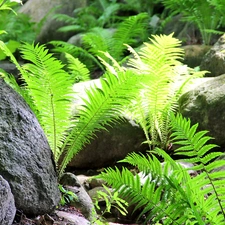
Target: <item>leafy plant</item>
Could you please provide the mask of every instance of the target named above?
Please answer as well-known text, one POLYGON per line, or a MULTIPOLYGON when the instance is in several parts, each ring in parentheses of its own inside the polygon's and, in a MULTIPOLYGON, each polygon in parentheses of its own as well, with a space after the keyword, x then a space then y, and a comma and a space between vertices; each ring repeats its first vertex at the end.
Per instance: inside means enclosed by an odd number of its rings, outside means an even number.
POLYGON ((5 11, 0 13, 0 29, 4 30, 8 32, 0 37, 2 41, 7 42, 11 40, 13 40, 19 42, 27 42, 31 43, 35 39, 36 33, 35 26, 34 28, 35 23, 30 21, 30 19, 27 15, 20 13, 13 11, 15 12, 9 12, 5 11))
POLYGON ((225 10, 225 2, 222 0, 202 0, 196 1, 188 0, 182 1, 184 0, 161 0, 162 3, 175 14, 180 13, 182 14, 184 20, 193 23, 197 26, 201 33, 203 41, 204 44, 209 45, 211 41, 212 34, 215 33, 222 33, 217 30, 221 27, 221 26, 225 24, 225 19, 224 17, 225 13, 224 8, 225 10))
POLYGON ((148 0, 150 1, 142 0, 137 1, 135 0, 125 0, 123 5, 122 3, 121 5, 121 9, 127 11, 136 11, 137 13, 146 12, 151 16, 153 16, 155 7, 158 6, 159 1, 157 0, 148 0))
MULTIPOLYGON (((156 146, 166 149, 168 148, 169 143, 168 139, 170 131, 169 126, 170 120, 169 113, 176 111, 178 99, 190 84, 192 79, 203 75, 206 72, 197 72, 181 64, 180 60, 183 56, 183 51, 180 47, 181 42, 173 37, 172 34, 167 36, 163 35, 157 36, 152 36, 150 43, 146 43, 136 52, 128 45, 128 50, 134 55, 127 61, 127 69, 131 70, 138 76, 143 74, 145 78, 140 93, 128 108, 127 112, 143 129, 150 148, 156 146)), ((119 68, 120 71, 123 68, 119 68)))
POLYGON ((59 189, 61 193, 60 205, 64 206, 64 205, 68 204, 73 201, 78 201, 78 198, 76 194, 71 191, 66 190, 62 185, 58 185, 59 189))
POLYGON ((154 223, 159 222, 166 225, 173 224, 197 224, 201 225, 210 224, 223 224, 225 219, 224 206, 224 193, 225 177, 224 172, 219 170, 224 164, 225 160, 216 158, 223 153, 211 151, 218 146, 206 143, 213 138, 206 136, 207 131, 197 131, 198 124, 190 126, 190 119, 185 119, 179 114, 175 117, 172 113, 171 118, 171 127, 172 131, 171 140, 180 146, 175 151, 175 153, 184 157, 182 161, 194 163, 191 168, 182 168, 178 161, 174 161, 164 150, 157 148, 152 151, 146 156, 135 153, 128 155, 125 159, 119 162, 125 162, 137 167, 142 173, 142 179, 139 174, 134 176, 128 169, 124 168, 122 170, 109 168, 104 171, 97 177, 104 180, 116 190, 121 198, 126 198, 130 205, 135 205, 134 211, 140 210, 138 220, 145 216, 145 223, 149 222, 154 223), (197 172, 197 176, 191 176, 187 171, 192 170, 197 172), (164 163, 160 163, 158 156, 163 157, 164 163))
MULTIPOLYGON (((142 49, 140 53, 143 57, 131 50, 139 63, 141 67, 131 68, 123 68, 109 54, 105 53, 107 59, 111 61, 110 65, 102 59, 101 60, 107 69, 105 74, 100 80, 101 87, 92 86, 83 98, 83 104, 79 109, 77 114, 72 116, 70 111, 72 88, 74 82, 74 76, 66 72, 61 62, 48 53, 44 46, 25 44, 21 47, 22 57, 28 62, 22 66, 19 65, 15 58, 2 41, 0 47, 4 52, 18 68, 25 83, 22 87, 18 86, 12 76, 3 74, 5 80, 22 95, 36 114, 38 119, 44 130, 49 142, 61 175, 69 162, 94 136, 96 131, 101 129, 105 129, 105 125, 118 122, 125 111, 126 107, 132 109, 130 102, 134 105, 136 119, 144 128, 147 136, 150 129, 148 125, 151 119, 159 124, 159 118, 165 116, 161 112, 164 108, 157 108, 157 116, 148 119, 148 115, 145 110, 148 110, 148 104, 163 105, 169 105, 166 112, 168 114, 174 106, 171 102, 174 102, 175 97, 171 95, 171 88, 173 84, 171 76, 175 74, 177 79, 181 79, 181 87, 187 80, 184 83, 182 77, 177 76, 177 72, 176 67, 181 50, 176 49, 178 41, 171 36, 156 36, 151 40, 153 44, 146 44, 147 48, 142 49), (157 84, 158 80, 163 80, 162 84, 157 86, 157 90, 151 103, 150 98, 145 98, 143 93, 148 93, 149 86, 157 84), (168 96, 162 101, 155 101, 166 94, 162 91, 164 86, 166 91, 170 90, 168 96), (142 116, 138 118, 137 109, 140 103, 143 104, 143 111, 139 106, 139 112, 142 116), (162 77, 155 78, 156 74, 162 77), (137 96, 143 96, 142 100, 137 96), (174 101, 166 102, 171 99, 174 101)), ((84 67, 79 63, 68 55, 72 63, 77 65, 79 69, 84 67)), ((166 124, 168 128, 168 116, 167 120, 162 122, 160 127, 155 128, 157 132, 166 124)), ((87 70, 83 69, 78 70, 82 75, 87 76, 87 70)), ((133 59, 129 62, 134 66, 133 59)), ((167 136, 169 130, 165 129, 167 136)))
POLYGON ((122 22, 114 32, 109 31, 97 27, 86 33, 82 37, 82 47, 74 46, 70 44, 60 41, 52 41, 49 43, 55 46, 54 51, 57 52, 67 52, 76 57, 82 58, 87 57, 82 62, 89 60, 86 64, 89 69, 91 69, 90 60, 101 69, 105 70, 100 63, 98 57, 103 57, 106 61, 107 59, 102 52, 109 52, 114 58, 122 63, 126 54, 126 48, 125 43, 136 47, 138 43, 139 43, 146 39, 147 35, 147 26, 148 16, 145 12, 137 15, 129 17, 122 22))
POLYGON ((0 10, 4 11, 9 10, 9 11, 13 11, 13 7, 18 5, 19 4, 17 3, 22 4, 22 1, 18 0, 0 0, 0 10))
POLYGON ((103 187, 105 191, 98 191, 95 200, 95 204, 96 209, 100 210, 99 202, 100 200, 104 200, 106 205, 106 207, 104 211, 103 210, 102 215, 103 217, 105 213, 110 213, 112 208, 116 208, 122 215, 126 215, 127 213, 126 207, 128 206, 128 203, 124 200, 120 198, 119 197, 119 193, 117 192, 113 192, 112 194, 112 190, 111 190, 107 187, 104 184, 103 187))
POLYGON ((47 137, 54 155, 55 159, 59 166, 60 176, 69 162, 82 147, 94 137, 94 132, 101 129, 105 129, 105 124, 114 123, 120 119, 122 106, 127 104, 136 94, 138 89, 140 88, 138 80, 139 78, 129 71, 122 71, 116 75, 110 74, 105 74, 105 77, 100 80, 101 88, 92 87, 87 93, 83 100, 85 104, 80 109, 78 114, 71 118, 70 110, 72 87, 73 82, 70 75, 63 70, 63 66, 60 61, 55 59, 52 55, 48 53, 44 46, 25 44, 21 47, 22 57, 29 63, 20 66, 13 55, 7 48, 3 42, 0 42, 0 47, 6 55, 10 57, 20 71, 25 84, 24 86, 20 87, 16 84, 12 76, 4 76, 8 83, 12 85, 27 101, 35 113, 43 128, 47 137), (135 90, 131 89, 135 86, 135 90))
MULTIPOLYGON (((20 45, 20 41, 26 41, 30 42, 33 41, 35 34, 33 23, 30 22, 29 17, 24 14, 18 13, 16 12, 18 7, 18 3, 23 3, 20 1, 11 1, 5 0, 7 1, 0 1, 0 35, 1 33, 0 40, 1 40, 5 42, 9 50, 13 53, 18 49, 20 45)), ((0 52, 0 60, 6 59, 6 55, 2 52, 0 52)))
POLYGON ((74 10, 74 17, 63 14, 56 14, 53 16, 56 20, 61 21, 62 21, 68 24, 58 29, 59 32, 67 32, 71 31, 79 33, 80 32, 87 32, 94 27, 111 28, 115 26, 115 24, 122 20, 115 15, 118 13, 121 4, 116 2, 115 0, 114 1, 102 0, 98 0, 90 3, 87 7, 79 8, 74 10))

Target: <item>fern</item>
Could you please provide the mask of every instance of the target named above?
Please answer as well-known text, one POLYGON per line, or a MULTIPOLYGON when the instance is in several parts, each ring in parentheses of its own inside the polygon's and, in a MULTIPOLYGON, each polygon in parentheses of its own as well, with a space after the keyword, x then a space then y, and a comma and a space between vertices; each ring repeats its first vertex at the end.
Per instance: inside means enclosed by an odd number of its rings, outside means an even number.
POLYGON ((31 95, 38 112, 38 118, 44 130, 49 142, 51 148, 57 162, 60 152, 59 147, 62 145, 63 137, 67 128, 68 128, 70 124, 69 120, 70 110, 69 112, 70 104, 70 99, 69 95, 71 94, 72 80, 70 79, 70 75, 66 73, 63 69, 63 65, 59 61, 52 57, 52 55, 48 53, 44 46, 25 44, 21 47, 22 57, 27 60, 33 63, 24 64, 23 68, 27 73, 23 73, 23 78, 26 83, 26 87, 29 91, 30 97, 31 95))
POLYGON ((135 204, 135 210, 141 210, 139 218, 144 214, 146 217, 145 223, 160 222, 164 224, 197 224, 201 225, 210 224, 224 224, 225 217, 224 210, 224 193, 225 177, 224 172, 218 170, 224 165, 225 160, 216 160, 217 157, 221 155, 221 152, 211 152, 217 145, 205 143, 212 138, 206 136, 207 131, 202 131, 196 132, 197 124, 190 127, 190 121, 178 114, 176 117, 172 113, 171 120, 171 125, 172 133, 171 137, 175 144, 182 145, 175 152, 183 155, 185 159, 181 160, 194 163, 194 167, 186 169, 180 166, 178 162, 174 161, 166 152, 158 148, 154 149, 147 157, 133 153, 120 162, 127 163, 137 167, 142 173, 142 183, 138 175, 134 175, 124 167, 121 172, 117 169, 107 169, 98 176, 104 180, 116 190, 131 204, 135 204), (190 176, 187 170, 194 170, 199 173, 195 176, 190 176), (162 165, 155 156, 155 154, 162 157, 165 161, 162 165))
POLYGON ((64 52, 71 54, 73 57, 78 58, 79 56, 80 62, 84 57, 84 61, 83 59, 82 62, 86 62, 85 64, 88 68, 90 63, 87 62, 93 61, 99 68, 101 68, 104 72, 104 68, 101 64, 95 57, 94 55, 90 53, 85 49, 81 47, 75 46, 69 43, 62 41, 52 41, 48 43, 51 44, 54 46, 54 47, 52 51, 54 52, 61 53, 66 53, 64 52))
POLYGON ((100 28, 96 29, 97 28, 93 29, 89 32, 83 35, 82 42, 85 49, 94 56, 104 57, 102 53, 100 52, 108 52, 109 50, 109 42, 111 39, 112 38, 109 32, 108 32, 103 29, 100 28))
POLYGON ((146 36, 148 18, 148 14, 146 13, 140 13, 140 14, 133 16, 131 16, 124 20, 119 26, 116 32, 114 33, 111 44, 111 54, 115 59, 120 60, 123 56, 126 49, 126 47, 124 44, 132 45, 137 42, 138 38, 142 41, 145 40, 146 36))
POLYGON ((88 97, 82 99, 85 103, 79 111, 78 115, 74 119, 74 124, 73 128, 70 132, 66 139, 62 148, 63 160, 59 167, 61 175, 66 166, 75 155, 94 137, 97 130, 104 129, 107 124, 111 124, 116 122, 122 116, 122 112, 123 106, 136 96, 137 92, 140 88, 140 84, 137 77, 132 72, 128 71, 120 71, 116 75, 110 74, 105 74, 104 78, 100 79, 102 89, 94 86, 86 92, 88 97))
MULTIPOLYGON (((114 170, 110 168, 105 170, 102 174, 98 176, 105 181, 120 193, 120 197, 127 199, 130 205, 136 205, 134 210, 139 212, 138 222, 142 217, 146 217, 145 222, 146 224, 148 222, 155 223, 163 220, 163 224, 184 224, 186 220, 187 222, 188 216, 179 217, 179 213, 182 212, 183 213, 188 206, 187 202, 183 201, 183 198, 177 194, 177 190, 168 182, 166 178, 171 179, 173 176, 177 178, 176 181, 182 178, 178 179, 175 174, 169 174, 171 173, 169 169, 171 165, 170 166, 167 162, 162 169, 162 167, 160 162, 154 155, 146 157, 142 155, 138 155, 137 153, 133 153, 120 162, 125 162, 135 166, 142 171, 142 178, 138 175, 133 175, 127 168, 123 168, 121 172, 117 168, 114 170)), ((175 168, 179 166, 173 163, 175 168)))
POLYGON ((146 74, 146 79, 143 85, 143 89, 138 98, 131 109, 133 117, 142 127, 146 135, 146 138, 150 145, 157 145, 165 149, 167 148, 169 131, 170 113, 177 109, 177 101, 179 97, 184 91, 186 86, 190 81, 192 79, 201 76, 205 72, 197 73, 183 65, 179 61, 183 55, 183 51, 180 47, 180 41, 172 37, 172 34, 167 36, 163 35, 158 36, 154 36, 150 39, 150 43, 145 43, 137 53, 129 46, 127 47, 134 56, 128 61, 128 65, 138 74, 146 74))
POLYGON ((193 178, 191 184, 200 190, 202 196, 208 196, 205 201, 203 205, 199 206, 204 209, 206 205, 213 208, 207 208, 205 213, 209 214, 205 217, 209 220, 214 221, 218 221, 211 224, 223 224, 225 218, 224 203, 225 198, 223 188, 225 184, 225 174, 220 171, 220 167, 224 166, 225 162, 223 159, 217 160, 216 161, 217 157, 221 155, 221 152, 212 152, 213 149, 218 146, 214 144, 205 144, 213 138, 204 135, 208 132, 202 131, 196 132, 198 125, 190 126, 190 120, 184 119, 178 115, 177 118, 172 118, 172 129, 175 130, 171 136, 174 143, 182 146, 175 150, 175 153, 179 155, 181 154, 188 158, 184 161, 190 162, 198 164, 192 168, 190 168, 202 173, 198 176, 193 178))
POLYGON ((161 1, 165 6, 165 7, 169 9, 174 13, 182 13, 183 16, 186 21, 196 24, 199 29, 202 36, 203 42, 204 44, 209 45, 211 41, 212 33, 213 32, 209 32, 210 30, 215 32, 215 31, 225 23, 224 14, 224 5, 225 7, 224 1, 212 0, 207 1, 203 0, 196 1, 188 0, 184 1, 180 0, 161 0, 161 1))
POLYGON ((88 69, 86 67, 82 62, 80 62, 78 58, 75 58, 71 55, 67 53, 65 53, 65 56, 68 62, 68 66, 67 67, 72 77, 70 78, 76 82, 85 81, 90 80, 90 73, 88 69))
MULTIPOLYGON (((62 52, 67 52, 75 57, 79 57, 81 59, 80 53, 84 54, 86 58, 87 57, 93 61, 100 69, 104 71, 104 69, 101 64, 98 60, 98 57, 100 57, 107 61, 107 59, 102 52, 107 52, 115 58, 118 62, 122 63, 125 55, 125 51, 127 47, 124 44, 134 45, 134 43, 139 43, 146 38, 147 30, 146 28, 147 26, 148 15, 145 13, 141 13, 135 16, 131 16, 123 21, 115 31, 114 34, 110 31, 107 31, 99 27, 96 27, 90 30, 82 36, 82 40, 83 48, 66 43, 55 41, 49 42, 57 47, 53 51, 62 52)), ((86 62, 86 66, 88 66, 86 62)))

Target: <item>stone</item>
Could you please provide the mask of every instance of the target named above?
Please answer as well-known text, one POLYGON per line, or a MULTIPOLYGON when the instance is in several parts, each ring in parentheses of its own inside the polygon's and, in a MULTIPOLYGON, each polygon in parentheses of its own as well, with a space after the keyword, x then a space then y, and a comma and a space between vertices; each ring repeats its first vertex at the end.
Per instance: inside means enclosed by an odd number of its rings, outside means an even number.
POLYGON ((201 39, 200 34, 198 30, 194 24, 188 23, 183 21, 182 19, 182 15, 180 14, 177 15, 171 18, 171 20, 167 22, 163 29, 163 33, 167 35, 174 33, 174 37, 179 38, 177 39, 182 40, 182 43, 187 44, 191 44, 191 45, 199 43, 201 39))
POLYGON ((117 161, 122 159, 126 157, 128 153, 135 152, 143 152, 148 148, 144 145, 142 145, 142 142, 145 141, 145 137, 141 128, 134 125, 127 120, 123 120, 125 121, 119 123, 112 127, 107 126, 106 128, 108 131, 103 130, 95 133, 96 137, 93 141, 92 139, 89 145, 88 143, 81 151, 79 151, 68 165, 70 167, 78 169, 92 169, 104 167, 114 165, 117 161))
POLYGON ((225 59, 224 61, 225 53, 225 35, 224 35, 219 38, 219 39, 209 51, 204 56, 200 65, 200 69, 210 71, 210 73, 208 73, 204 76, 212 77, 215 77, 220 75, 225 74, 225 59))
POLYGON ((90 222, 82 216, 78 214, 73 214, 66 212, 62 211, 58 211, 57 209, 56 214, 57 216, 61 218, 62 218, 63 221, 67 221, 71 223, 65 223, 65 225, 67 224, 71 224, 72 223, 74 225, 90 225, 90 222))
POLYGON ((63 14, 65 14, 69 16, 74 16, 73 11, 78 8, 85 7, 87 4, 87 0, 53 0, 55 1, 47 0, 41 0, 43 1, 35 0, 29 0, 22 6, 19 12, 29 15, 31 18, 31 20, 37 23, 42 22, 40 21, 45 20, 44 24, 41 29, 36 41, 41 43, 45 43, 52 40, 62 40, 66 41, 72 36, 73 32, 65 32, 67 33, 58 32, 57 29, 65 25, 65 23, 56 20, 52 18, 54 14, 58 13, 63 14))
POLYGON ((57 175, 52 153, 45 135, 38 121, 33 113, 20 95, 18 94, 1 79, 0 80, 0 160, 0 173, 9 183, 14 196, 17 209, 23 211, 24 214, 29 215, 38 215, 52 212, 58 204, 60 199, 60 193, 58 188, 57 175))
POLYGON ((9 185, 7 181, 1 176, 0 177, 0 200, 1 198, 0 205, 0 224, 3 225, 10 225, 12 224, 16 213, 16 209, 14 200, 14 196, 13 196, 9 185))
POLYGON ((199 130, 207 130, 209 131, 208 135, 216 139, 212 141, 222 147, 225 147, 225 125, 224 127, 225 121, 225 74, 217 77, 208 78, 202 78, 203 82, 191 90, 182 95, 179 100, 180 110, 183 116, 191 119, 192 125, 199 122, 199 130), (208 80, 204 82, 205 79, 208 80))
POLYGON ((67 190, 71 191, 77 195, 78 199, 78 201, 72 201, 70 204, 70 205, 75 207, 75 208, 80 210, 85 217, 86 218, 90 220, 94 219, 93 218, 96 214, 93 203, 90 197, 75 175, 71 173, 65 173, 61 176, 60 180, 60 184, 62 184, 67 190))
POLYGON ((187 46, 183 46, 183 48, 185 52, 184 59, 182 63, 186 64, 189 67, 193 68, 199 66, 200 66, 202 60, 205 55, 211 48, 211 46, 203 45, 185 45, 187 46))

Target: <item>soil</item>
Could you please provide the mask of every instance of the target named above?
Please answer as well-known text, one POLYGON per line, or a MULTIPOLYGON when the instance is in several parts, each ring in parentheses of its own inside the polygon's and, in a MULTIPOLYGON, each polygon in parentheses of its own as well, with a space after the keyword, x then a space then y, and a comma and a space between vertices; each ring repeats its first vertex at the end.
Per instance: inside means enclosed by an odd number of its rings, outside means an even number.
MULTIPOLYGON (((73 225, 73 223, 66 221, 59 217, 58 217, 56 213, 53 213, 49 215, 48 214, 29 218, 21 212, 19 211, 17 211, 14 221, 12 225, 73 225)), ((74 207, 66 206, 56 209, 58 210, 68 212, 74 215, 77 215, 83 217, 83 215, 74 207)))

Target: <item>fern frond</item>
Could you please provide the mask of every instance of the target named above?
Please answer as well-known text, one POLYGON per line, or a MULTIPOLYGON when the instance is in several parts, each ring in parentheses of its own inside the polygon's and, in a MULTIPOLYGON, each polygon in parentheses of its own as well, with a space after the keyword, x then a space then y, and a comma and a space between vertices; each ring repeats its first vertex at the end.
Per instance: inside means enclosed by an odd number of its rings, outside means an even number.
POLYGON ((139 175, 134 176, 128 169, 123 168, 121 172, 116 168, 115 170, 111 169, 112 168, 107 169, 98 176, 105 181, 121 194, 120 196, 128 200, 130 205, 135 205, 134 211, 139 210, 139 219, 145 215, 145 223, 162 221, 163 219, 163 224, 183 224, 188 218, 188 216, 181 216, 186 208, 187 208, 188 204, 183 201, 183 197, 176 191, 176 189, 179 183, 174 177, 174 182, 176 182, 177 186, 171 182, 171 176, 174 176, 169 169, 168 164, 165 164, 163 170, 159 161, 156 157, 152 158, 149 156, 145 159, 143 155, 139 155, 135 153, 133 153, 120 162, 126 162, 138 166, 139 169, 143 169, 146 172, 145 177, 140 178, 139 175), (166 178, 169 177, 170 182, 169 184, 166 178))
POLYGON ((113 17, 120 8, 120 4, 116 3, 110 3, 110 4, 104 7, 103 6, 103 11, 102 15, 97 19, 99 20, 97 20, 100 27, 102 27, 106 24, 108 23, 109 25, 107 26, 113 25, 111 24, 110 23, 110 19, 111 21, 113 17))
MULTIPOLYGON (((15 90, 21 95, 30 107, 35 114, 38 114, 38 112, 34 104, 33 100, 25 86, 22 86, 22 87, 18 85, 14 77, 14 76, 11 75, 4 72, 1 75, 6 82, 15 90)), ((12 63, 14 63, 14 64, 19 71, 22 77, 25 76, 27 76, 26 72, 20 65, 17 61, 13 54, 11 52, 7 47, 4 42, 0 41, 0 48, 5 54, 5 55, 9 57, 12 63)))
POLYGON ((140 88, 140 84, 137 77, 131 72, 118 72, 117 75, 107 74, 102 78, 100 80, 102 88, 98 88, 94 86, 89 90, 87 92, 87 97, 82 99, 85 103, 75 119, 74 126, 72 130, 66 139, 62 149, 64 156, 62 164, 60 166, 60 173, 62 173, 66 166, 79 150, 94 137, 94 132, 101 129, 105 129, 105 124, 113 123, 122 116, 122 110, 124 105, 128 104, 130 100, 136 96, 137 92, 140 88))
POLYGON ((206 145, 205 131, 201 132, 197 132, 197 125, 191 126, 190 121, 184 118, 180 115, 172 116, 172 131, 176 133, 172 137, 178 141, 181 138, 188 141, 181 142, 182 148, 187 146, 185 156, 190 157, 186 152, 191 152, 197 165, 190 168, 184 168, 179 165, 179 161, 175 162, 164 150, 157 148, 150 152, 151 154, 146 157, 133 153, 129 155, 122 161, 138 167, 145 174, 146 178, 143 184, 143 179, 133 175, 127 169, 123 169, 121 172, 117 169, 109 169, 97 176, 104 180, 121 194, 131 204, 135 204, 135 210, 141 210, 140 216, 145 214, 146 222, 150 223, 159 221, 165 224, 198 224, 202 225, 209 224, 223 224, 225 217, 224 213, 225 201, 224 191, 225 183, 225 173, 219 169, 224 166, 225 160, 222 159, 214 161, 215 157, 222 154, 217 152, 209 153, 211 147, 206 145), (196 170, 201 173, 193 177, 187 172, 190 170, 196 170), (156 154, 164 159, 164 163, 160 164, 159 160, 152 154, 156 154), (192 144, 192 149, 190 149, 190 141, 192 144), (200 150, 206 146, 205 151, 200 150), (192 142, 193 137, 196 143, 192 142), (196 142, 201 142, 200 146, 196 142), (195 149, 196 145, 199 150, 195 149))
POLYGON ((102 52, 108 52, 109 50, 109 41, 111 37, 110 38, 109 32, 103 31, 105 30, 100 28, 96 29, 97 28, 93 29, 89 32, 84 35, 82 39, 84 46, 88 51, 90 53, 96 57, 98 56, 99 57, 104 58, 104 60, 108 60, 107 59, 102 52))
POLYGON ((188 73, 186 66, 184 71, 180 69, 181 65, 179 60, 183 55, 183 51, 180 47, 180 41, 172 37, 172 34, 167 36, 166 35, 154 36, 150 39, 150 43, 144 43, 144 46, 136 53, 129 45, 128 50, 135 56, 128 61, 128 65, 138 74, 146 74, 146 79, 143 85, 143 89, 132 109, 133 117, 140 123, 146 134, 149 132, 151 136, 146 138, 151 140, 150 145, 156 146, 161 142, 160 147, 166 148, 168 139, 170 115, 170 113, 176 111, 178 99, 184 89, 185 85, 192 79, 198 75, 188 73))
POLYGON ((59 21, 70 24, 76 24, 77 22, 77 18, 72 17, 66 14, 55 14, 51 17, 57 21, 59 21))
POLYGON ((73 57, 77 58, 79 56, 83 55, 86 59, 90 59, 92 61, 100 68, 104 71, 104 67, 99 62, 96 58, 95 56, 90 53, 85 49, 63 41, 50 41, 49 44, 52 44, 55 48, 51 51, 59 53, 65 53, 65 52, 72 55, 73 57))
POLYGON ((193 178, 189 184, 195 187, 195 195, 198 196, 200 192, 203 196, 207 196, 205 203, 198 202, 200 209, 206 206, 203 204, 209 205, 208 200, 210 203, 214 202, 214 206, 211 208, 206 208, 204 212, 207 219, 212 222, 209 224, 222 224, 225 218, 225 212, 224 208, 225 196, 221 192, 221 188, 225 187, 225 181, 224 176, 225 175, 221 176, 220 168, 225 164, 225 160, 220 159, 216 159, 222 154, 219 152, 210 152, 218 146, 214 144, 207 144, 207 142, 213 138, 207 136, 205 131, 196 132, 198 124, 191 126, 190 119, 185 119, 179 114, 175 117, 173 114, 171 117, 171 121, 173 134, 171 136, 175 143, 182 146, 175 150, 175 154, 181 154, 188 159, 184 160, 198 164, 190 168, 202 173, 201 174, 193 178), (215 218, 211 218, 213 213, 217 215, 215 218))
POLYGON ((85 81, 90 80, 90 72, 87 68, 78 58, 74 58, 71 54, 67 53, 65 53, 65 56, 68 62, 68 66, 69 72, 71 75, 72 77, 70 78, 76 82, 85 81))
POLYGON ((131 16, 126 19, 121 23, 116 31, 113 36, 112 43, 111 41, 110 48, 112 49, 110 52, 113 57, 118 60, 122 60, 121 59, 126 48, 125 44, 131 45, 136 42, 134 38, 142 38, 142 41, 145 37, 145 35, 147 30, 148 14, 146 13, 140 13, 140 14, 133 16, 131 16))
POLYGON ((54 154, 56 162, 58 160, 60 152, 59 148, 62 144, 62 138, 65 134, 66 128, 67 130, 70 124, 69 118, 70 114, 70 95, 72 92, 72 80, 70 79, 70 75, 63 70, 63 65, 50 54, 48 52, 44 46, 25 44, 21 47, 22 57, 26 60, 31 62, 24 65, 23 68, 28 73, 23 74, 23 79, 25 80, 27 87, 36 107, 39 112, 38 117, 39 121, 43 128, 48 139, 51 148, 54 154))

